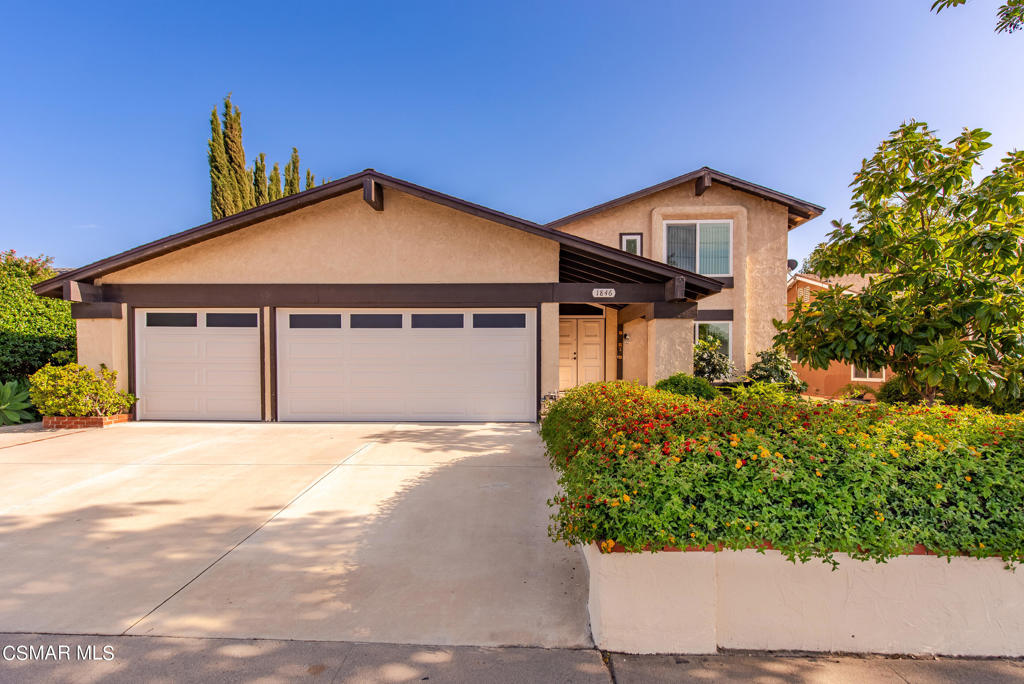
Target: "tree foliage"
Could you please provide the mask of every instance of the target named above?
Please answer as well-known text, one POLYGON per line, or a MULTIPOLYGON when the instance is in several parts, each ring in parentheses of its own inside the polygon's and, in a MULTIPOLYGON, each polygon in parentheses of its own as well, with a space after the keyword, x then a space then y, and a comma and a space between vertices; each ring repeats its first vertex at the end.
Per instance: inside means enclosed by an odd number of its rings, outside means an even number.
POLYGON ((12 250, 0 252, 0 383, 24 378, 49 362, 52 355, 57 352, 75 350, 75 325, 70 313, 70 303, 62 300, 38 297, 31 290, 32 284, 53 276, 52 259, 48 257, 20 257, 12 250))
MULTIPOLYGON (((231 102, 230 93, 224 100, 223 114, 219 114, 216 106, 211 112, 211 136, 208 142, 208 157, 211 188, 211 216, 215 220, 264 204, 301 191, 299 160, 297 149, 293 147, 290 160, 285 168, 285 181, 283 190, 280 168, 276 162, 268 178, 266 154, 260 153, 251 166, 247 166, 242 136, 241 114, 239 108, 231 102)), ((314 175, 306 170, 307 189, 313 186, 314 175)))
MULTIPOLYGON (((997 33, 1012 33, 1018 30, 1024 29, 1024 0, 1008 0, 997 9, 997 24, 995 29, 997 33)), ((931 9, 937 13, 949 8, 964 5, 967 0, 934 0, 931 9)))
POLYGON ((899 126, 862 165, 852 184, 855 223, 833 222, 834 230, 814 254, 814 271, 825 278, 855 273, 869 277, 869 283, 856 293, 838 285, 819 292, 811 302, 796 301, 789 322, 777 322, 776 344, 796 354, 800 363, 823 369, 832 361, 844 361, 873 371, 890 366, 906 388, 931 401, 941 392, 959 392, 984 398, 995 396, 1010 400, 1021 396, 1024 361, 1024 152, 1010 152, 992 172, 975 184, 973 176, 990 134, 980 129, 965 130, 945 145, 925 123, 911 122, 899 126))
POLYGON ((694 344, 694 376, 713 382, 725 380, 735 373, 735 368, 728 356, 723 350, 723 340, 712 332, 708 334, 702 334, 701 338, 694 344))

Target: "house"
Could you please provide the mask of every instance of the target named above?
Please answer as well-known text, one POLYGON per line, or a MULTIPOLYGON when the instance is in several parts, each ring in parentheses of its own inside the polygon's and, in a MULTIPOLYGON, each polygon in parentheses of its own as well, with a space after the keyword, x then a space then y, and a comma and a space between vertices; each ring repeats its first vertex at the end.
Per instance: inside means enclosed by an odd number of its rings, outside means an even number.
MULTIPOLYGON (((808 385, 807 394, 821 397, 836 398, 852 384, 871 387, 877 389, 887 378, 887 370, 873 371, 858 368, 854 365, 843 362, 832 362, 827 369, 821 370, 798 364, 794 361, 793 368, 799 377, 808 385)), ((850 292, 857 292, 867 283, 867 277, 855 275, 826 279, 807 273, 796 273, 790 277, 787 286, 787 306, 791 310, 796 301, 810 301, 815 297, 816 293, 837 285, 847 287, 850 292)))
POLYGON ((79 361, 117 369, 121 383, 139 396, 138 419, 239 420, 535 420, 542 397, 581 383, 621 377, 651 383, 676 372, 691 370, 694 335, 699 326, 715 326, 727 335, 732 359, 742 368, 772 340, 772 319, 784 316, 788 230, 822 213, 821 207, 704 167, 695 171, 542 226, 377 172, 372 169, 137 247, 35 285, 37 295, 70 299, 77 324, 79 361))

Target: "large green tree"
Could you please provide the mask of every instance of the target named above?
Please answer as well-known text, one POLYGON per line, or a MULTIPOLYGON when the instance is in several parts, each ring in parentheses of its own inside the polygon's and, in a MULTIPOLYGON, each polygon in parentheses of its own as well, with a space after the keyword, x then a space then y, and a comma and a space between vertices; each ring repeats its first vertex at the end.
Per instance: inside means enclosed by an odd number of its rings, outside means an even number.
POLYGON ((59 352, 73 354, 75 348, 76 330, 70 311, 70 303, 62 300, 36 296, 31 289, 32 284, 56 275, 49 257, 20 257, 12 250, 0 252, 0 383, 25 378, 50 361, 53 354, 59 352))
MULTIPOLYGON (((1018 30, 1024 29, 1024 0, 1008 0, 997 9, 997 21, 996 32, 1002 32, 1011 33, 1018 30)), ((934 0, 931 9, 937 13, 949 8, 966 4, 966 0, 934 0)))
POLYGON ((932 401, 941 392, 956 392, 1007 403, 1021 396, 1024 348, 1024 152, 1012 152, 978 182, 974 177, 990 134, 980 129, 965 130, 946 144, 925 123, 911 122, 899 126, 862 165, 852 181, 854 222, 835 221, 827 242, 814 251, 812 270, 825 278, 856 273, 870 276, 869 284, 857 293, 838 286, 819 292, 811 302, 796 301, 790 320, 777 323, 777 343, 797 356, 800 363, 823 369, 832 361, 851 362, 866 369, 892 368, 905 386, 932 401))
MULTIPOLYGON (((239 108, 232 103, 229 94, 224 100, 224 108, 221 116, 214 107, 211 116, 211 136, 208 142, 208 156, 211 187, 210 203, 212 216, 214 220, 300 192, 301 188, 298 150, 293 147, 290 160, 285 168, 285 180, 283 190, 279 165, 275 163, 269 177, 267 173, 266 154, 260 153, 251 166, 247 166, 243 142, 241 116, 239 108)), ((313 174, 307 169, 307 190, 312 186, 313 174)))

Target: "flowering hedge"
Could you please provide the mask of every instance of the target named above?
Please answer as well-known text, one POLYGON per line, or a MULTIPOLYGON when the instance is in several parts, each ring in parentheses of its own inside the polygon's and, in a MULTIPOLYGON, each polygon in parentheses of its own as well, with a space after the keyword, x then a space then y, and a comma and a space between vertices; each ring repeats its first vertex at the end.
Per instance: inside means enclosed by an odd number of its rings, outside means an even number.
POLYGON ((792 560, 818 557, 834 564, 834 552, 879 561, 909 552, 918 544, 939 555, 1000 556, 1012 565, 1024 561, 1024 416, 998 415, 970 407, 815 404, 795 397, 781 402, 749 396, 743 403, 726 398, 702 401, 623 382, 595 383, 571 391, 552 405, 540 429, 563 493, 548 503, 555 507, 549 535, 570 544, 598 542, 605 552, 622 545, 628 552, 669 548, 775 548, 792 560))

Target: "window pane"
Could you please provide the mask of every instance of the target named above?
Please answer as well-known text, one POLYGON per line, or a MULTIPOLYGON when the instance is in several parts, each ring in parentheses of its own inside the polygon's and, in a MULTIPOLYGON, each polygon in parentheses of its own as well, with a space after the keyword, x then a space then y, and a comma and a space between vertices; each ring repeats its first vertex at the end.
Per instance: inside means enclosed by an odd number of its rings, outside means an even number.
POLYGON ((623 235, 622 240, 621 249, 631 254, 640 255, 640 246, 641 238, 637 235, 623 235))
POLYGON ((350 327, 354 329, 381 328, 386 328, 393 329, 402 328, 402 314, 352 314, 350 317, 350 327))
POLYGON ((341 314, 289 314, 289 328, 341 328, 341 314))
POLYGON ((884 377, 884 370, 872 371, 862 369, 854 365, 853 368, 853 379, 858 380, 882 380, 884 377))
POLYGON ((146 313, 146 323, 147 327, 197 327, 197 313, 166 313, 146 313))
POLYGON ((671 224, 667 226, 666 262, 672 266, 696 272, 696 224, 671 224))
POLYGON ((729 333, 730 327, 728 323, 714 323, 702 322, 697 324, 697 335, 699 340, 714 339, 718 339, 721 343, 721 351, 730 356, 730 346, 729 333))
POLYGON ((463 314, 456 314, 411 314, 411 328, 464 328, 464 318, 463 314))
POLYGON ((258 327, 258 315, 255 313, 208 313, 206 316, 206 327, 258 327))
POLYGON ((526 328, 526 315, 521 313, 486 313, 484 314, 473 314, 473 328, 526 328))
POLYGON ((724 275, 730 272, 729 258, 730 254, 730 223, 700 223, 700 247, 699 274, 715 274, 724 275))

